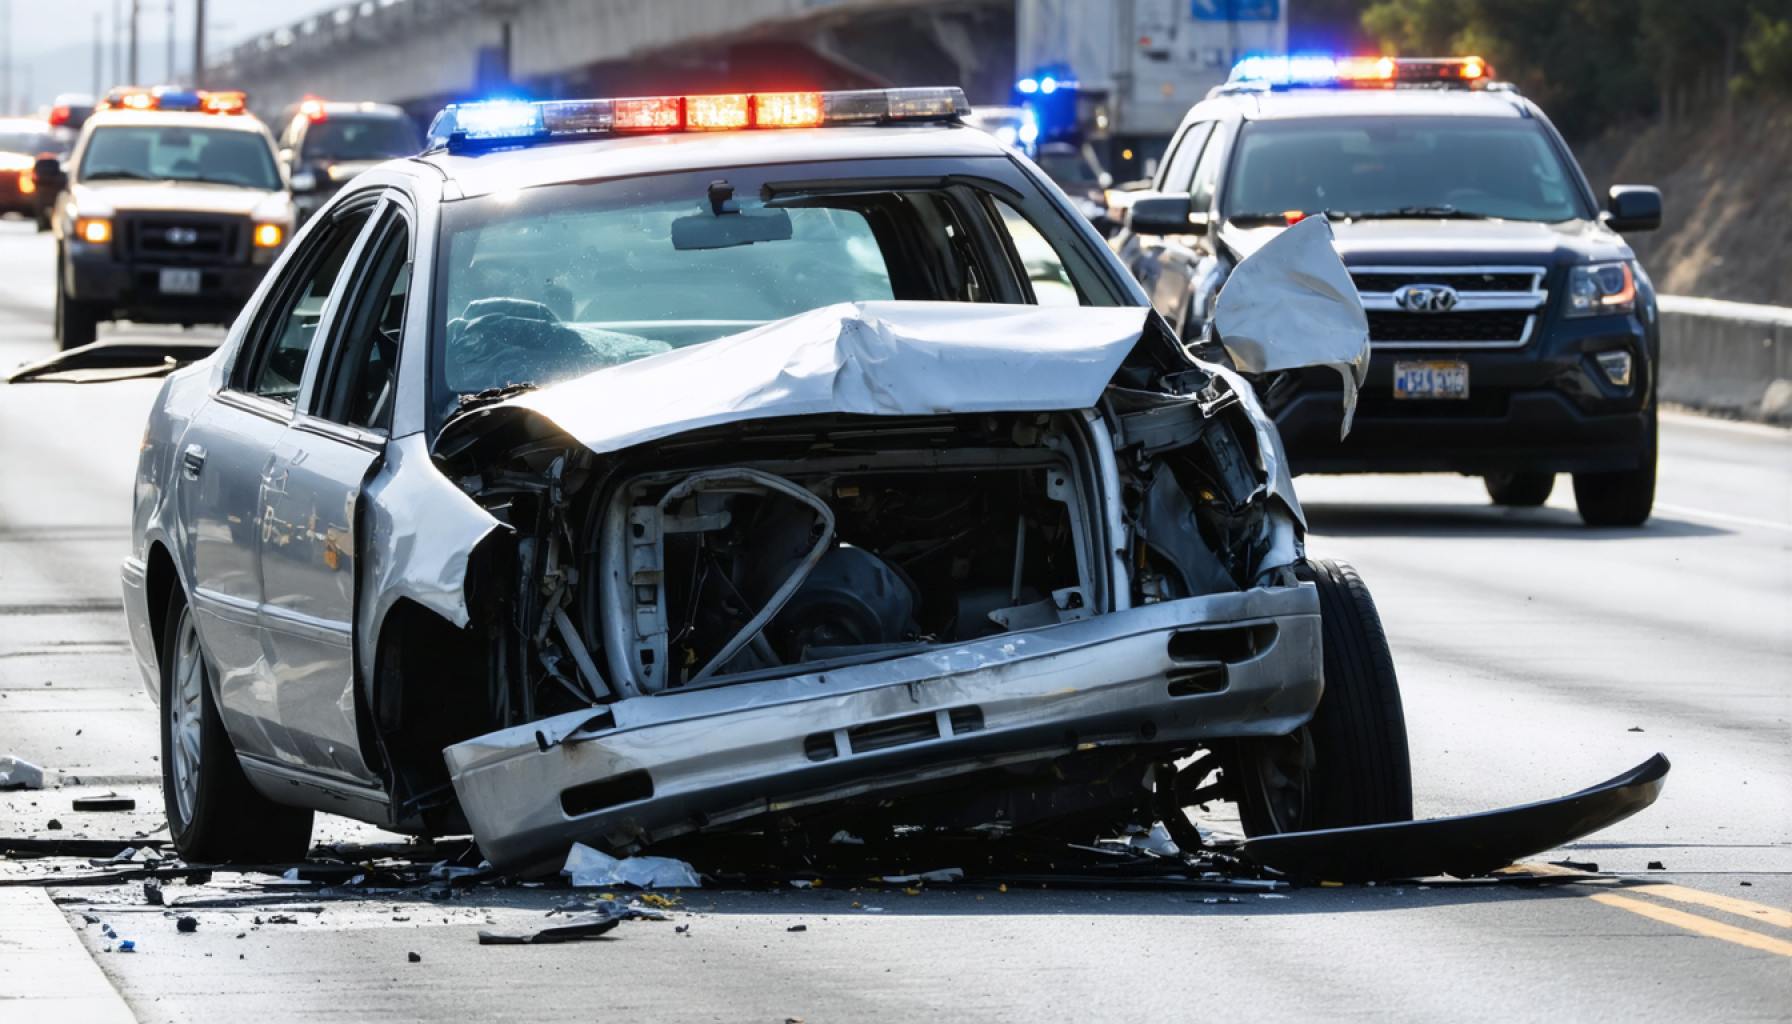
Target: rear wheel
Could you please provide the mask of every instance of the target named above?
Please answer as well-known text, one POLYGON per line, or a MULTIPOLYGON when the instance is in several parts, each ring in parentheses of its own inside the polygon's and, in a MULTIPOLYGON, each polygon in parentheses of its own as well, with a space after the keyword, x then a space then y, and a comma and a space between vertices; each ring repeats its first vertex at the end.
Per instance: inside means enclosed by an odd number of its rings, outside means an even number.
POLYGON ((1411 773, 1403 710, 1392 658, 1373 599, 1354 568, 1343 562, 1310 561, 1301 575, 1318 587, 1322 620, 1324 695, 1309 724, 1289 736, 1235 742, 1226 769, 1247 836, 1410 820, 1412 815, 1411 773))
POLYGON ((161 718, 164 803, 173 842, 183 858, 194 863, 283 863, 301 860, 307 853, 314 812, 273 803, 253 789, 245 776, 215 708, 208 669, 189 605, 177 586, 164 619, 161 655, 161 718))
POLYGON ((97 337, 98 311, 92 304, 73 299, 67 296, 63 265, 64 261, 59 252, 58 261, 58 277, 55 310, 55 335, 64 351, 92 343, 97 337))
POLYGON ((1555 474, 1542 472, 1487 473, 1483 480, 1493 504, 1512 507, 1534 507, 1543 505, 1552 493, 1555 482, 1555 474))
POLYGON ((1585 525, 1599 527, 1633 527, 1643 525, 1651 515, 1656 484, 1657 440, 1656 412, 1652 407, 1648 412, 1644 443, 1638 466, 1634 469, 1615 472, 1574 474, 1573 485, 1577 508, 1585 525))

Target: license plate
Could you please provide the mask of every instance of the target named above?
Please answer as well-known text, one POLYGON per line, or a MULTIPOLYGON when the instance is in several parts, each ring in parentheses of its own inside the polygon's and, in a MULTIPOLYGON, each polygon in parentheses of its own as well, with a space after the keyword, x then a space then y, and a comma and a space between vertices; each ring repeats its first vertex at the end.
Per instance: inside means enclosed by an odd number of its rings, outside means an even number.
POLYGON ((201 290, 201 275, 199 270, 191 269, 161 269, 159 275, 159 283, 160 291, 166 294, 195 295, 201 290))
POLYGON ((1393 392, 1396 399, 1467 399, 1469 394, 1468 365, 1460 361, 1395 362, 1393 378, 1394 388, 1393 392))

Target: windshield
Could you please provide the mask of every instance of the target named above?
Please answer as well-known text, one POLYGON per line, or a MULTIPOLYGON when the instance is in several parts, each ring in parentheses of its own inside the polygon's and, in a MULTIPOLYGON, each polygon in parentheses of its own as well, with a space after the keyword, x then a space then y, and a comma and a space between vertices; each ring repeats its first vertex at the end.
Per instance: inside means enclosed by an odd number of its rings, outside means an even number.
POLYGON ((1307 118, 1246 123, 1234 155, 1221 211, 1229 218, 1272 217, 1279 221, 1285 211, 1324 212, 1334 216, 1415 215, 1467 216, 1549 222, 1587 217, 1579 191, 1541 123, 1519 118, 1386 116, 1307 118))
POLYGON ((422 145, 418 132, 410 120, 402 116, 357 115, 331 115, 326 119, 312 123, 305 131, 302 157, 308 161, 346 161, 379 160, 411 155, 421 151, 422 145))
POLYGON ((538 385, 736 333, 833 303, 898 299, 1088 303, 1107 286, 1090 284, 1093 265, 1084 254, 1067 260, 1047 237, 1063 238, 1070 230, 1042 196, 1015 203, 965 184, 942 185, 937 174, 909 189, 883 182, 859 187, 832 177, 809 191, 784 168, 725 169, 601 183, 557 185, 447 204, 435 289, 436 382, 449 399, 515 384, 538 385), (1055 233, 1027 218, 1058 217, 1055 233), (766 176, 786 179, 766 196, 766 176), (725 178, 734 198, 711 185, 725 178))
POLYGON ((1041 150, 1034 161, 1050 179, 1061 186, 1074 185, 1086 185, 1098 182, 1101 170, 1080 150, 1068 147, 1049 147, 1041 150))
POLYGON ((0 152, 36 155, 40 153, 53 152, 60 148, 47 134, 34 131, 0 130, 0 152))
POLYGON ((144 125, 120 125, 96 128, 86 145, 78 180, 164 180, 200 182, 267 190, 283 187, 270 146, 261 134, 252 131, 144 125))

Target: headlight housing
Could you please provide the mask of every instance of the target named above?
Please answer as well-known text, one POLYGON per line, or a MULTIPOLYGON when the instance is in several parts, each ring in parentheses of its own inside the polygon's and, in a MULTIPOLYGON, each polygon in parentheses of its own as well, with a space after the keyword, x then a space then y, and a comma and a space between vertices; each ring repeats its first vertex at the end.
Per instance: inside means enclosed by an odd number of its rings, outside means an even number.
POLYGON ((79 217, 75 223, 75 237, 81 241, 95 245, 109 244, 113 237, 112 221, 108 218, 100 217, 79 217))
POLYGON ((1567 317, 1581 317, 1631 313, 1635 311, 1637 291, 1634 272, 1629 261, 1614 261, 1579 265, 1571 268, 1568 283, 1568 296, 1567 317))
POLYGON ((277 249, 285 239, 285 226, 277 223, 260 223, 255 226, 253 234, 254 245, 261 249, 277 249))

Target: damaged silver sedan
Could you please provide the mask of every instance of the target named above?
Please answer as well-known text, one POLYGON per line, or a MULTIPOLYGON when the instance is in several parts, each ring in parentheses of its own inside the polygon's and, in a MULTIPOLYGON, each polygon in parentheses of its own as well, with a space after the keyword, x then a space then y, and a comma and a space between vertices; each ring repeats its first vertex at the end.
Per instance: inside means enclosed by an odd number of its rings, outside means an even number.
MULTIPOLYGON (((145 431, 124 587, 133 645, 162 715, 166 802, 174 841, 189 860, 283 860, 302 855, 315 809, 424 834, 472 833, 493 863, 521 870, 558 860, 574 840, 622 852, 701 832, 986 825, 1079 837, 1147 817, 1198 843, 1186 808, 1231 799, 1253 835, 1409 819, 1412 789, 1396 678, 1370 595, 1349 567, 1306 558, 1303 520, 1274 430, 1240 371, 1332 364, 1354 384, 1366 363, 1366 326, 1321 219, 1286 234, 1239 270, 1220 312, 1233 366, 1194 359, 1063 196, 1027 161, 960 123, 957 90, 813 94, 786 120, 730 131, 692 132, 699 104, 639 134, 632 99, 445 111, 433 152, 359 177, 297 237, 214 356, 169 378, 145 431)), ((751 116, 795 102, 788 94, 748 100, 751 116)))

